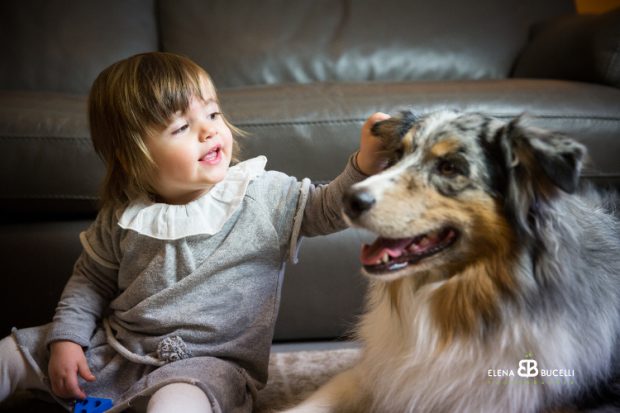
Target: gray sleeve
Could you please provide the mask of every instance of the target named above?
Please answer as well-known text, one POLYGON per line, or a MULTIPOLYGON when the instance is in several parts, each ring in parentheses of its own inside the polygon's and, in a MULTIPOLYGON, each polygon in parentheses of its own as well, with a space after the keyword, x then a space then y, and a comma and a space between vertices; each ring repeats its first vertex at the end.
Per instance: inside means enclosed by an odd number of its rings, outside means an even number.
POLYGON ((300 239, 304 236, 326 235, 346 228, 346 224, 342 217, 342 198, 345 191, 353 184, 368 177, 360 172, 355 163, 355 155, 352 155, 342 173, 327 185, 314 186, 307 178, 299 181, 295 178, 276 171, 269 171, 255 181, 248 190, 248 196, 260 202, 270 216, 280 241, 280 248, 283 258, 295 263, 300 239))
POLYGON ((279 240, 279 246, 281 253, 281 257, 285 260, 289 255, 291 239, 291 233, 294 232, 294 228, 299 227, 301 219, 296 223, 298 205, 303 203, 301 200, 307 192, 308 179, 300 182, 295 178, 276 171, 268 171, 252 183, 248 189, 246 196, 257 201, 263 208, 264 213, 269 216, 279 240))
POLYGON ((362 173, 355 164, 355 153, 349 159, 343 172, 328 184, 319 186, 309 185, 307 197, 303 206, 303 219, 301 223, 300 235, 310 237, 318 235, 325 235, 345 229, 347 225, 343 218, 342 211, 343 206, 342 201, 344 193, 348 189, 354 184, 368 177, 362 173))
POLYGON ((86 348, 97 323, 102 317, 110 302, 117 293, 117 283, 118 263, 114 257, 111 234, 109 225, 114 225, 100 215, 90 228, 79 236, 84 250, 75 265, 73 272, 64 289, 56 309, 51 328, 46 339, 46 344, 60 340, 67 340, 72 341, 86 348))

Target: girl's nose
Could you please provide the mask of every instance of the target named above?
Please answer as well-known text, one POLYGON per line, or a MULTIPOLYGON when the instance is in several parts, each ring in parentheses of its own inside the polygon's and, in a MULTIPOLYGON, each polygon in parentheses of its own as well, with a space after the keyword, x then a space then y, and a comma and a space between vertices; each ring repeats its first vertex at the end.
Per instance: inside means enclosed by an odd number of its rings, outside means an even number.
POLYGON ((216 132, 214 127, 213 126, 206 123, 206 124, 202 126, 199 132, 199 140, 200 142, 204 142, 215 135, 216 132))

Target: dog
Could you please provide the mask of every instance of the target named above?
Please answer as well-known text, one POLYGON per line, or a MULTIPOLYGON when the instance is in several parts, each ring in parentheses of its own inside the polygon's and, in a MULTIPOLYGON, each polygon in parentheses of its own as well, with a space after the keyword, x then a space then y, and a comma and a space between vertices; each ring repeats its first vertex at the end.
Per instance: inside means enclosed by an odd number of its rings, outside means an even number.
POLYGON ((508 122, 481 114, 441 111, 418 117, 406 111, 373 126, 373 133, 384 141, 391 154, 391 164, 382 172, 354 185, 344 197, 344 213, 351 224, 377 233, 378 240, 362 249, 363 273, 370 279, 366 307, 355 333, 361 345, 360 359, 353 367, 335 376, 289 413, 397 413, 410 412, 433 413, 620 411, 620 224, 612 209, 617 199, 579 184, 579 175, 586 151, 583 145, 567 137, 528 126, 523 116, 508 122))

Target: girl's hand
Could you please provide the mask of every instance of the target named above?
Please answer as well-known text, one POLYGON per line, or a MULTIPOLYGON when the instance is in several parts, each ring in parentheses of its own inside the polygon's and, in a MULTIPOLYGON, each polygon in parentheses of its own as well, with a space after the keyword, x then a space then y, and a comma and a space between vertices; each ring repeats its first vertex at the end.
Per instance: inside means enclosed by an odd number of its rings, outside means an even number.
POLYGON ((358 168, 366 175, 372 175, 377 173, 386 168, 390 159, 386 152, 382 141, 371 133, 372 126, 377 122, 391 118, 388 114, 377 112, 370 116, 366 121, 362 127, 361 133, 360 148, 356 159, 358 168))
POLYGON ((95 381, 95 377, 91 372, 88 366, 84 352, 79 344, 69 341, 57 341, 50 344, 51 353, 48 368, 51 383, 51 387, 54 394, 62 398, 84 400, 87 396, 78 384, 78 374, 85 380, 90 382, 95 381))

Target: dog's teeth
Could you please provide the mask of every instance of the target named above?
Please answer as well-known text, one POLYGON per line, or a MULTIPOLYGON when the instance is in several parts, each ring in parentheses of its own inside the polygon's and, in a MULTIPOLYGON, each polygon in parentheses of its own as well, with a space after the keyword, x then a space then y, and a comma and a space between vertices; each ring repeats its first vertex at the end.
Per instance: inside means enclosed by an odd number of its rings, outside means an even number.
POLYGON ((390 270, 396 270, 401 269, 407 267, 407 263, 392 263, 394 264, 390 265, 390 270))
POLYGON ((423 237, 418 244, 418 246, 422 247, 426 247, 431 244, 431 239, 428 237, 423 237))
POLYGON ((384 253, 381 260, 382 263, 387 264, 389 262, 390 258, 389 254, 388 253, 384 253))

